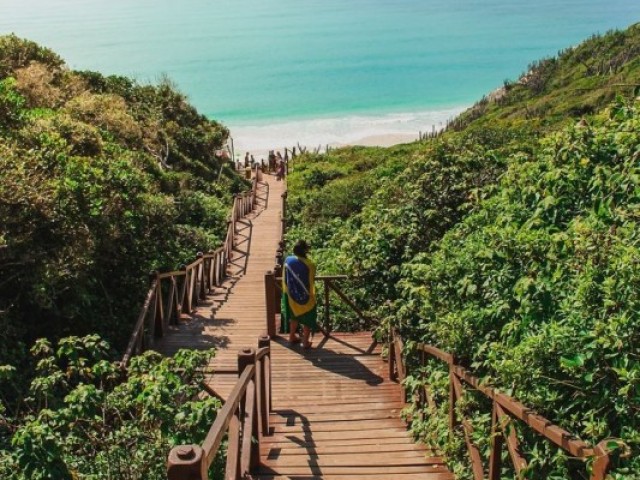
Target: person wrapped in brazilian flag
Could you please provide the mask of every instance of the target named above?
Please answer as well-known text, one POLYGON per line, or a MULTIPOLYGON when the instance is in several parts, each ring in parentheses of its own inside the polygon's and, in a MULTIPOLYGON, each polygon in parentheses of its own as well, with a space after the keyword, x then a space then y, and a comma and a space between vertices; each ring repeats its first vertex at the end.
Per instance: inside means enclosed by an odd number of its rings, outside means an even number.
POLYGON ((311 347, 310 333, 317 330, 317 311, 316 294, 314 281, 316 270, 315 264, 307 257, 309 246, 303 239, 294 244, 293 254, 285 259, 283 267, 282 301, 281 308, 281 332, 289 332, 289 343, 296 344, 300 341, 296 334, 300 323, 303 328, 303 346, 306 350, 311 347))

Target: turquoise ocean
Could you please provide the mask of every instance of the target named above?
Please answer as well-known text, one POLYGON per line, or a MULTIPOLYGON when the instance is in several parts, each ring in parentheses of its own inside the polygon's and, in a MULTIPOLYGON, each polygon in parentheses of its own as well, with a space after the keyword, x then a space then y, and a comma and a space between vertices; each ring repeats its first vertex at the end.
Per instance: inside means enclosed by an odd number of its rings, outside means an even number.
POLYGON ((551 55, 592 35, 640 21, 640 0, 180 0, 0 0, 0 34, 13 33, 41 43, 59 52, 72 68, 130 75, 142 82, 155 82, 166 73, 201 112, 230 126, 238 150, 256 150, 278 145, 344 143, 382 134, 411 135, 439 126, 457 112, 503 84, 504 79, 517 79, 532 60, 551 55))

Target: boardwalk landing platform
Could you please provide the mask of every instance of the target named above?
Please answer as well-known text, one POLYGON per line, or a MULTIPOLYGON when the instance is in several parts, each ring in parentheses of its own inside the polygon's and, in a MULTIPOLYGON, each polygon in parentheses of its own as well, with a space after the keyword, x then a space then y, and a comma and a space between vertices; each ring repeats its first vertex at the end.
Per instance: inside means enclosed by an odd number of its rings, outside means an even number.
MULTIPOLYGON (((388 379, 386 363, 380 358, 380 346, 372 347, 371 335, 367 333, 349 334, 336 333, 327 338, 319 332, 313 339, 313 347, 306 351, 297 346, 290 346, 283 336, 271 341, 273 405, 271 417, 271 435, 261 438, 261 469, 252 476, 258 479, 399 479, 454 480, 440 458, 424 447, 413 442, 400 415, 403 406, 400 385, 388 379)), ((274 254, 278 248, 280 221, 280 199, 284 184, 266 175, 259 192, 260 206, 238 228, 230 278, 206 303, 198 307, 191 321, 176 327, 154 347, 168 356, 180 348, 217 348, 217 354, 210 364, 215 374, 209 379, 210 387, 221 397, 226 399, 237 379, 237 353, 241 348, 256 347, 258 336, 266 332, 266 314, 264 274, 274 266, 274 254)))

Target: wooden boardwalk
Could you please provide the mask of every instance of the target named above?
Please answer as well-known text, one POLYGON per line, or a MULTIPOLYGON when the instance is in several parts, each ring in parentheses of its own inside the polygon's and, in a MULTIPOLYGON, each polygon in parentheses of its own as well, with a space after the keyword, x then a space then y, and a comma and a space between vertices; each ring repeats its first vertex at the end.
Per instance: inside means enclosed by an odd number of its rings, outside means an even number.
MULTIPOLYGON (((387 379, 387 366, 379 355, 380 346, 371 350, 371 334, 335 334, 327 338, 320 334, 315 335, 313 347, 307 351, 291 346, 281 336, 271 341, 273 404, 271 419, 271 435, 261 439, 261 470, 252 478, 271 479, 403 479, 448 480, 454 478, 440 459, 422 446, 413 443, 400 416, 403 406, 400 385, 387 379)), ((280 198, 284 185, 267 175, 259 191, 260 205, 238 228, 230 280, 210 297, 210 301, 198 307, 191 322, 176 327, 154 347, 165 354, 171 354, 179 348, 217 348, 217 354, 210 364, 216 372, 210 379, 210 387, 224 399, 237 381, 237 374, 228 373, 236 368, 238 350, 256 346, 258 337, 266 332, 266 316, 264 274, 274 266, 274 256, 278 246, 280 227, 280 198)))

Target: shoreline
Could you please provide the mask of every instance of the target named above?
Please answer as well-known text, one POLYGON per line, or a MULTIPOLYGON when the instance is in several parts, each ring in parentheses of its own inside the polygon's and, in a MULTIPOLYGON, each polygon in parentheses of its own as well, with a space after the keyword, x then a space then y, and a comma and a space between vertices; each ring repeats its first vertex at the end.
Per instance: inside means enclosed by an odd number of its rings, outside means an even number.
POLYGON ((387 113, 378 115, 347 115, 338 117, 297 120, 281 120, 259 125, 239 125, 227 124, 234 143, 235 159, 243 159, 247 151, 257 159, 266 158, 269 150, 281 151, 284 155, 285 148, 302 146, 311 151, 318 149, 324 153, 327 147, 335 148, 349 146, 370 146, 389 147, 394 145, 413 142, 419 140, 419 133, 438 131, 444 128, 447 122, 469 107, 465 106, 410 112, 387 113))

